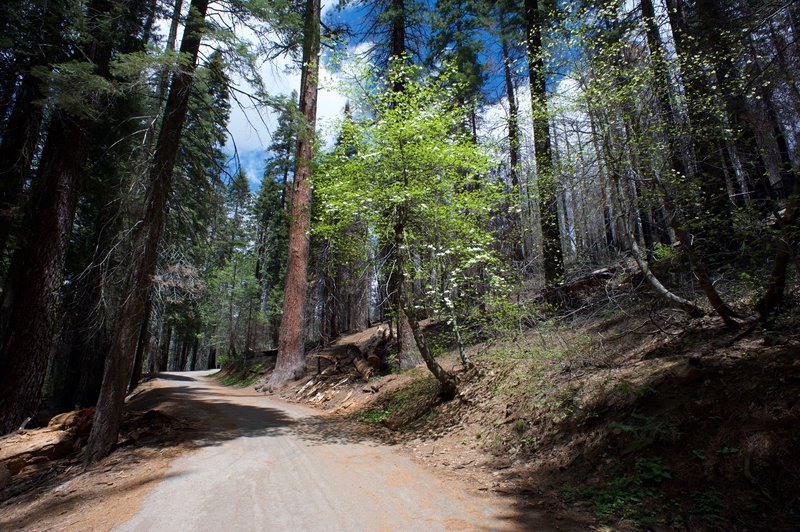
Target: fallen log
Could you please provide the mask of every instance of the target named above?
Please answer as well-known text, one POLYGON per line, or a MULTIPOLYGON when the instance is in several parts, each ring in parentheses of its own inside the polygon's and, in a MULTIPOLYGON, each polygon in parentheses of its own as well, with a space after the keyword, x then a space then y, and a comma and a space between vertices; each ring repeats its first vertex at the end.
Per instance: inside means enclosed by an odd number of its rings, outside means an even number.
POLYGON ((317 362, 317 374, 327 374, 339 371, 339 364, 340 360, 336 357, 325 354, 317 353, 319 354, 312 355, 311 358, 316 358, 317 362), (321 362, 323 360, 329 362, 329 366, 323 370, 321 362))
POLYGON ((370 353, 367 358, 367 362, 371 367, 375 369, 379 369, 383 365, 383 361, 380 356, 375 353, 370 353))
POLYGON ((26 466, 58 459, 64 457, 72 451, 77 437, 69 431, 48 428, 12 434, 3 440, 3 446, 0 450, 0 463, 4 464, 13 477, 26 466))
POLYGON ((348 355, 352 357, 353 364, 366 383, 368 382, 374 369, 364 357, 359 348, 355 346, 349 346, 348 351, 348 355))

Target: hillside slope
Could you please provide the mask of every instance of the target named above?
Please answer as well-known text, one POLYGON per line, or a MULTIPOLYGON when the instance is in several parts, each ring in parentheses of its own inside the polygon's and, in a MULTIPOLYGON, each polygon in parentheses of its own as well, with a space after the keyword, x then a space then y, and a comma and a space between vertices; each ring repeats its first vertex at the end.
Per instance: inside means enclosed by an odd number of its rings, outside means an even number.
MULTIPOLYGON (((374 334, 374 330, 340 338, 334 346, 311 357, 308 376, 280 393, 286 399, 312 404, 335 415, 354 417, 369 425, 389 441, 408 447, 420 460, 478 484, 482 489, 515 497, 520 505, 536 508, 567 520, 586 519, 616 529, 735 530, 797 530, 800 525, 800 466, 796 458, 800 449, 800 332, 800 321, 792 311, 768 331, 753 327, 731 332, 715 319, 690 320, 674 310, 654 307, 650 298, 634 299, 626 306, 582 311, 558 322, 539 323, 531 329, 468 348, 477 367, 459 374, 461 396, 445 404, 436 398, 436 383, 422 366, 404 374, 372 377, 366 384, 352 367, 332 367, 329 361, 374 334)), ((459 368, 453 352, 442 356, 447 367, 459 368)), ((438 328, 439 338, 448 334, 438 328)))

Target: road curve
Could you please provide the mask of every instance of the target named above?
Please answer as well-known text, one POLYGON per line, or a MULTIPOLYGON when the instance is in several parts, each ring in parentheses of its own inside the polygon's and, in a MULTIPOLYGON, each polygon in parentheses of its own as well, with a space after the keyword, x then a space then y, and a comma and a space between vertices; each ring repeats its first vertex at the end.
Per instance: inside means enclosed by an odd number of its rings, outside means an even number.
POLYGON ((284 403, 256 394, 221 387, 205 372, 163 374, 163 387, 172 399, 182 402, 207 428, 200 440, 200 450, 174 461, 162 480, 148 493, 134 517, 114 530, 125 531, 252 531, 459 530, 512 530, 521 528, 511 507, 472 493, 466 485, 440 479, 393 448, 362 437, 347 423, 326 418, 305 407, 284 403))

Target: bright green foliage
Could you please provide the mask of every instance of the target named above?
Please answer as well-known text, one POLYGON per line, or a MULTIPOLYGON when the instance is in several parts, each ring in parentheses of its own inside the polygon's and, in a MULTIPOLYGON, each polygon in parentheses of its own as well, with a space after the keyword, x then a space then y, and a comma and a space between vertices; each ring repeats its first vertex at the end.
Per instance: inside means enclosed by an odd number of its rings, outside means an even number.
POLYGON ((415 81, 408 66, 393 71, 384 82, 389 87, 401 76, 406 89, 403 93, 387 91, 380 100, 373 102, 372 113, 344 121, 338 148, 322 161, 314 182, 319 209, 314 228, 316 234, 328 239, 334 248, 346 248, 353 245, 344 229, 357 221, 367 226, 371 237, 376 241, 396 242, 396 227, 403 227, 402 253, 405 279, 427 287, 425 304, 441 309, 454 307, 456 300, 487 286, 498 290, 504 284, 496 273, 500 266, 492 248, 493 236, 489 229, 493 209, 503 198, 498 184, 482 179, 489 163, 486 153, 461 132, 464 110, 452 100, 452 84, 447 73, 435 80, 425 77, 415 81), (472 284, 483 273, 489 282, 480 286, 472 284))

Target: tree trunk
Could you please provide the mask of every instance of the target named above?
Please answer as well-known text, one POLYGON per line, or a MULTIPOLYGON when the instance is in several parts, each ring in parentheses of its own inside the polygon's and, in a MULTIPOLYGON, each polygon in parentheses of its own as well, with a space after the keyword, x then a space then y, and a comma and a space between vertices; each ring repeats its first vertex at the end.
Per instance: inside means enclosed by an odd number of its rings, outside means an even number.
POLYGON ((501 39, 501 45, 503 57, 505 87, 509 105, 508 128, 509 150, 509 177, 512 185, 511 200, 512 204, 509 216, 509 226, 510 239, 513 244, 512 256, 516 261, 525 262, 525 252, 524 239, 522 234, 521 211, 516 209, 520 206, 519 185, 519 161, 520 157, 518 115, 518 111, 509 54, 509 46, 504 33, 501 39))
POLYGON ((63 386, 59 393, 61 405, 65 412, 76 407, 90 407, 96 404, 102 380, 104 360, 109 346, 108 325, 104 322, 108 312, 103 305, 105 273, 96 263, 94 256, 88 268, 78 277, 70 287, 72 293, 68 301, 68 317, 62 329, 62 341, 67 344, 67 364, 64 369, 63 386))
POLYGON ((405 226, 406 206, 402 204, 398 209, 398 220, 394 227, 394 243, 393 250, 394 262, 390 280, 390 289, 392 290, 393 306, 397 311, 396 322, 397 357, 396 362, 397 369, 404 371, 414 368, 422 361, 419 354, 415 348, 415 339, 409 318, 403 304, 404 299, 410 300, 411 296, 405 292, 414 289, 405 283, 405 258, 402 252, 403 246, 405 226))
MULTIPOLYGON (((652 0, 641 0, 642 11, 647 31, 648 46, 651 52, 651 60, 656 86, 658 111, 668 144, 668 149, 671 166, 677 176, 688 176, 688 171, 679 154, 673 135, 674 117, 670 102, 668 72, 663 48, 656 23, 652 0)), ((691 239, 679 214, 678 208, 672 202, 669 191, 657 175, 654 181, 661 185, 664 195, 664 200, 673 213, 673 228, 705 295, 716 313, 721 317, 728 327, 738 327, 735 313, 723 300, 713 285, 706 264, 698 258, 692 247, 691 239)), ((730 207, 724 175, 719 175, 722 170, 719 166, 713 165, 712 169, 706 172, 701 185, 706 193, 707 205, 711 206, 712 214, 719 216, 722 221, 721 227, 728 227, 730 215, 730 207)), ((710 166, 705 156, 699 164, 701 168, 710 166)), ((705 142, 700 153, 707 152, 711 146, 705 142)), ((701 123, 706 125, 710 117, 704 116, 701 123)), ((698 12, 706 1, 698 2, 698 12)))
POLYGON ((557 189, 551 150, 551 144, 542 40, 543 23, 538 0, 525 0, 525 18, 527 35, 527 50, 533 115, 536 170, 542 237, 544 275, 546 288, 551 288, 560 283, 564 273, 564 268, 558 214, 557 189))
POLYGON ((195 371, 198 360, 197 361, 197 356, 199 348, 199 339, 196 335, 192 342, 190 362, 188 369, 190 371, 195 371))
POLYGON ((519 142, 518 119, 518 112, 512 73, 509 54, 509 46, 506 38, 502 37, 501 41, 503 57, 505 87, 509 105, 508 127, 509 147, 509 176, 514 187, 519 187, 518 169, 519 163, 519 142))
POLYGON ((0 434, 5 434, 17 428, 26 417, 34 415, 41 397, 41 391, 53 338, 56 332, 60 311, 60 297, 65 257, 77 202, 80 179, 88 152, 87 123, 58 112, 51 125, 39 173, 35 204, 30 222, 28 243, 14 255, 9 278, 15 291, 12 297, 10 314, 0 356, 3 370, 0 376, 0 434))
POLYGON ((288 248, 288 257, 284 293, 283 310, 280 328, 276 367, 265 387, 274 389, 290 381, 300 378, 305 373, 304 320, 307 286, 307 275, 309 251, 309 239, 308 234, 311 212, 311 191, 310 182, 316 122, 320 42, 320 0, 306 0, 303 53, 303 67, 301 83, 300 109, 305 119, 305 129, 299 135, 293 191, 288 248))
POLYGON ((216 369, 217 365, 216 360, 216 356, 217 350, 216 346, 212 346, 209 350, 209 353, 207 369, 212 370, 212 369, 216 369))
MULTIPOLYGON (((728 234, 732 228, 732 206, 729 199, 726 174, 736 175, 729 158, 723 156, 718 142, 720 126, 716 111, 707 102, 717 100, 718 95, 711 92, 712 84, 708 73, 700 65, 698 59, 706 57, 709 50, 714 50, 718 35, 714 33, 714 25, 700 25, 700 36, 690 36, 687 15, 680 0, 667 0, 669 18, 682 71, 687 104, 687 112, 692 129, 693 144, 697 174, 696 178, 704 196, 702 202, 711 215, 703 218, 714 218, 713 229, 721 234, 728 234)), ((700 15, 706 9, 702 2, 697 2, 697 10, 700 15)), ((665 73, 659 73, 658 84, 668 83, 664 77, 665 73)), ((689 177, 689 171, 680 174, 689 177)), ((709 16, 713 18, 717 14, 712 12, 709 16)), ((672 148, 673 155, 678 150, 672 148)), ((723 242, 723 238, 716 241, 723 242)))
POLYGON ((144 318, 142 322, 133 363, 128 389, 129 393, 134 391, 138 385, 141 379, 143 364, 150 336, 149 330, 152 301, 148 298, 145 309, 144 318))
POLYGON ((160 346, 159 353, 159 358, 158 371, 167 371, 168 369, 170 347, 172 340, 173 328, 170 324, 161 325, 166 328, 166 333, 160 346))
MULTIPOLYGON (((391 0, 389 11, 391 19, 390 26, 390 31, 389 54, 390 62, 403 60, 407 51, 406 44, 406 9, 405 0, 391 0)), ((396 92, 403 92, 405 85, 401 77, 398 76, 394 83, 392 90, 396 92)))
POLYGON ((21 205, 21 197, 26 177, 29 173, 39 137, 39 131, 43 116, 43 107, 37 102, 44 97, 38 80, 31 73, 26 73, 15 95, 13 109, 6 128, 4 129, 0 146, 0 257, 3 255, 12 226, 19 213, 21 205))
POLYGON ((704 316, 705 312, 698 306, 692 302, 681 297, 668 290, 655 276, 650 269, 646 259, 642 256, 635 238, 630 234, 631 248, 631 253, 647 281, 660 296, 668 301, 678 308, 682 309, 695 319, 704 316))
POLYGON ((798 237, 798 220, 800 216, 800 180, 796 177, 794 181, 794 190, 786 202, 786 208, 779 222, 780 233, 777 239, 777 249, 774 260, 772 272, 764 294, 757 304, 760 320, 764 322, 769 322, 777 315, 781 308, 783 301, 788 266, 793 254, 793 243, 798 237))
POLYGON ((103 383, 85 456, 86 462, 93 462, 108 454, 116 441, 132 362, 149 292, 156 267, 158 248, 164 227, 168 197, 176 158, 187 111, 194 71, 197 61, 207 8, 209 0, 192 0, 180 51, 185 58, 184 69, 174 75, 167 100, 146 195, 144 216, 134 237, 134 256, 131 261, 130 272, 125 284, 125 297, 119 313, 110 351, 106 361, 103 383))
POLYGON ((457 383, 455 376, 445 370, 435 359, 429 349, 423 333, 414 313, 413 307, 407 291, 403 291, 403 312, 407 319, 415 341, 421 356, 428 368, 440 384, 439 395, 443 400, 451 400, 458 394, 457 383))

